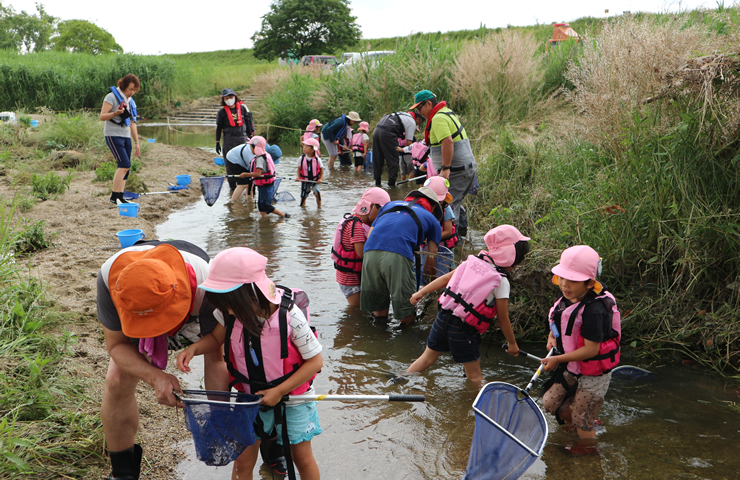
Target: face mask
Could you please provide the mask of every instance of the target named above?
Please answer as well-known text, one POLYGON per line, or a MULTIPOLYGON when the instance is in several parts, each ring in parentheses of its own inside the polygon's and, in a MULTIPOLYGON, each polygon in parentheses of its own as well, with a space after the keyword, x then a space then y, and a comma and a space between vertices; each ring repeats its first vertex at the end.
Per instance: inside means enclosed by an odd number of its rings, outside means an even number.
POLYGON ((233 98, 225 100, 225 104, 229 106, 233 106, 234 105, 236 100, 233 98))

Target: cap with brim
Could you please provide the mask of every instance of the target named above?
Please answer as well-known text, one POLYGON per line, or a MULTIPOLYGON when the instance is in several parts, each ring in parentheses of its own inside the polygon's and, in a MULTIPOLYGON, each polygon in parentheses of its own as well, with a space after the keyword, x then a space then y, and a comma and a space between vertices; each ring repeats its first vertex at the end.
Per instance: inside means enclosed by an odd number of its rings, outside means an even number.
POLYGON ((108 280, 110 295, 119 316, 123 334, 131 338, 154 338, 168 332, 183 322, 190 310, 193 292, 187 267, 181 253, 173 245, 162 244, 146 251, 125 251, 118 256, 111 265, 108 280))
POLYGON ((254 146, 254 155, 264 155, 266 152, 265 148, 266 146, 266 139, 260 136, 255 136, 250 139, 250 144, 254 146))
POLYGON ((434 191, 437 196, 437 198, 440 203, 445 202, 449 204, 453 203, 453 196, 448 192, 449 180, 442 177, 436 176, 428 179, 424 182, 424 186, 430 188, 434 191))
POLYGON ((229 88, 225 88, 227 89, 223 89, 222 93, 222 97, 224 97, 232 95, 236 95, 233 89, 229 88))
POLYGON ((431 91, 427 90, 422 90, 415 94, 414 99, 415 103, 408 110, 413 110, 417 108, 422 102, 436 98, 436 96, 431 91))
POLYGON ((358 113, 353 111, 350 111, 347 115, 346 117, 353 121, 357 122, 361 122, 361 119, 358 113))
POLYGON ((314 129, 316 127, 320 127, 323 125, 318 119, 314 119, 309 122, 309 125, 313 125, 314 129))
POLYGON ((216 293, 227 293, 235 290, 246 284, 253 283, 272 304, 280 304, 275 285, 266 275, 265 269, 268 259, 251 249, 244 247, 235 247, 220 252, 210 263, 208 278, 197 288, 216 293))
POLYGON ((438 200, 435 192, 431 188, 427 187, 420 187, 419 189, 409 192, 407 197, 418 197, 425 198, 430 201, 433 211, 432 213, 436 218, 441 219, 443 216, 443 212, 438 200))
POLYGON ((366 190, 361 199, 357 204, 352 211, 354 214, 365 215, 369 214, 373 205, 377 204, 383 206, 391 201, 390 196, 388 192, 378 187, 373 187, 367 190, 366 190))
POLYGON ((486 232, 484 238, 489 256, 493 259, 496 264, 501 267, 508 267, 512 266, 516 260, 516 249, 515 244, 520 241, 529 241, 531 238, 522 235, 520 231, 511 225, 500 225, 486 232))
POLYGON ((313 147, 314 151, 319 151, 320 147, 319 141, 316 139, 312 137, 305 137, 302 141, 303 144, 308 145, 313 147))
POLYGON ((553 276, 552 281, 555 285, 559 285, 559 277, 572 281, 583 281, 594 280, 595 284, 593 289, 596 293, 600 293, 603 289, 603 285, 595 279, 598 274, 600 262, 600 258, 597 252, 592 248, 585 245, 579 245, 565 249, 561 255, 560 263, 551 269, 553 276))

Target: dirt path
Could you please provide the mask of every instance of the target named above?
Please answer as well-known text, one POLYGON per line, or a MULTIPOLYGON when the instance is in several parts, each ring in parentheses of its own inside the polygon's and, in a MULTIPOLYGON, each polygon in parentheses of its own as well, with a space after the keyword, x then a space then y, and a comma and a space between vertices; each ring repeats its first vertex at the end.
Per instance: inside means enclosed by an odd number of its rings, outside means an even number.
MULTIPOLYGON (((56 199, 41 202, 22 216, 32 220, 45 220, 45 232, 55 232, 54 246, 24 260, 31 268, 29 273, 48 283, 48 291, 58 310, 69 312, 70 324, 59 325, 59 331, 66 330, 75 333, 74 355, 64 365, 69 375, 84 376, 89 378, 88 403, 79 407, 93 412, 99 411, 103 383, 109 359, 103 340, 102 331, 96 317, 96 275, 103 262, 120 248, 115 232, 136 227, 144 231, 148 239, 155 239, 155 225, 165 220, 171 212, 201 199, 198 168, 214 168, 212 155, 197 148, 151 144, 138 175, 152 191, 165 191, 169 183, 175 183, 175 174, 190 174, 192 178, 191 189, 162 195, 141 196, 137 201, 141 208, 138 218, 123 217, 109 201, 110 183, 93 183, 94 172, 76 172, 68 192, 56 199)), ((141 419, 139 433, 145 456, 142 479, 172 479, 175 466, 182 456, 175 443, 187 439, 189 435, 184 426, 182 413, 157 404, 151 387, 141 382, 138 391, 141 419)), ((10 199, 17 190, 4 181, 0 183, 0 195, 10 199)), ((107 467, 91 469, 87 478, 98 479, 110 471, 107 467)), ((170 372, 176 372, 171 357, 170 372)))

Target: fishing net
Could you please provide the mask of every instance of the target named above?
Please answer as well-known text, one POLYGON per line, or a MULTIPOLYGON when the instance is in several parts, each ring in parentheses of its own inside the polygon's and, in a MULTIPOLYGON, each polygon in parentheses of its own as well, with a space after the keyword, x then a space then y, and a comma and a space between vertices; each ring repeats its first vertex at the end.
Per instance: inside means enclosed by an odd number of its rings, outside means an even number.
POLYGON ((218 199, 224 180, 224 176, 218 176, 216 177, 201 177, 200 180, 203 196, 208 206, 212 206, 218 199))
MULTIPOLYGON (((439 245, 438 247, 438 251, 435 255, 436 275, 438 277, 448 273, 456 267, 454 260, 454 253, 446 247, 439 245)), ((426 255, 422 253, 421 260, 422 265, 425 265, 426 259, 426 255)), ((422 284, 426 284, 427 277, 422 279, 422 284)), ((421 251, 426 253, 426 247, 422 247, 421 251)))
POLYGON ((282 179, 280 178, 276 178, 273 184, 274 186, 273 203, 288 201, 294 201, 295 199, 291 193, 287 192, 278 192, 279 187, 282 179))
POLYGON ((260 398, 251 394, 194 390, 184 390, 181 399, 186 406, 186 425, 193 437, 197 458, 210 466, 224 466, 235 460, 246 448, 255 443, 256 438, 253 424, 259 411, 260 398))
POLYGON ((478 395, 473 406, 476 420, 469 460, 464 480, 511 480, 519 478, 541 454, 548 436, 548 428, 543 413, 529 396, 518 398, 519 389, 515 386, 501 382, 493 382, 486 385, 478 395))

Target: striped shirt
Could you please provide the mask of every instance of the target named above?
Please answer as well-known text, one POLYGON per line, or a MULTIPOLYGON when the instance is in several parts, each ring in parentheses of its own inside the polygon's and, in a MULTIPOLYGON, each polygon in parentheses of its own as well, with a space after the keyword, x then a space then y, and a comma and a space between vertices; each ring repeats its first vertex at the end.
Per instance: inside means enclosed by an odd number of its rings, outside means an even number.
MULTIPOLYGON (((354 249, 354 243, 365 243, 367 239, 365 233, 365 229, 360 225, 348 220, 345 223, 342 230, 341 246, 346 250, 354 249), (356 225, 354 229, 350 226, 356 225)), ((350 273, 336 270, 336 280, 340 285, 349 286, 359 286, 361 283, 361 273, 350 273)))

